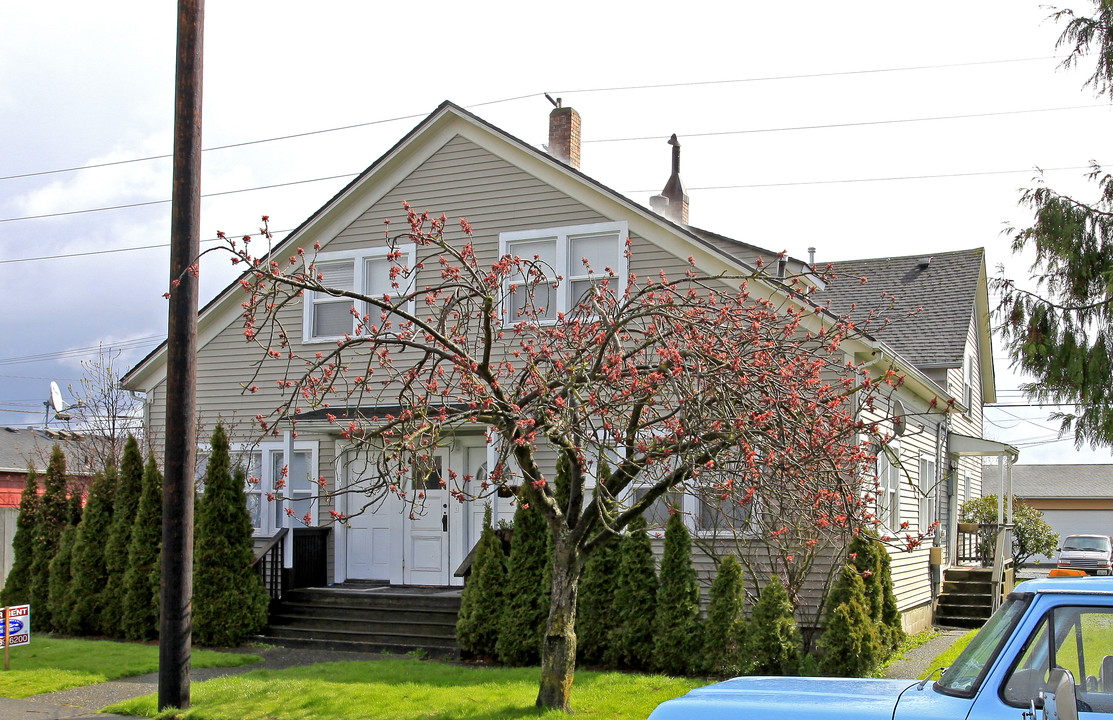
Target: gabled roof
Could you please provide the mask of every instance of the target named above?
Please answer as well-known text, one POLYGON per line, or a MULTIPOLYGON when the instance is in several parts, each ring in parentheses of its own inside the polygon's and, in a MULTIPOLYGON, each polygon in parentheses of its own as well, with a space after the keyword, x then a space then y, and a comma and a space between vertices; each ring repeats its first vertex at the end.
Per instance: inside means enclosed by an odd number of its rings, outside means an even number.
MULTIPOLYGON (((630 232, 647 238, 685 258, 694 254, 699 266, 712 273, 750 272, 754 269, 739 256, 745 253, 731 252, 715 242, 646 208, 570 166, 446 100, 385 153, 280 242, 273 252, 280 254, 304 242, 306 237, 321 237, 338 232, 357 217, 375 197, 380 197, 452 137, 461 135, 532 174, 605 216, 620 216, 628 221, 630 232)), ((198 344, 199 349, 239 313, 238 279, 206 304, 199 313, 198 344)), ((123 376, 120 382, 129 389, 141 389, 152 384, 153 377, 165 374, 165 345, 164 341, 123 376)))
POLYGON ((1046 465, 1026 464, 1017 464, 1012 467, 1013 494, 1020 498, 1113 498, 1113 464, 1050 464, 1046 465))
MULTIPOLYGON (((829 298, 832 311, 863 321, 871 309, 894 321, 891 325, 875 330, 876 336, 921 369, 961 367, 971 320, 977 312, 979 325, 985 323, 983 342, 988 342, 988 308, 979 307, 985 281, 984 252, 980 249, 906 256, 841 261, 830 263, 839 279, 829 284, 816 300, 821 303, 829 298)), ((983 348, 983 355, 989 355, 988 345, 983 348)))

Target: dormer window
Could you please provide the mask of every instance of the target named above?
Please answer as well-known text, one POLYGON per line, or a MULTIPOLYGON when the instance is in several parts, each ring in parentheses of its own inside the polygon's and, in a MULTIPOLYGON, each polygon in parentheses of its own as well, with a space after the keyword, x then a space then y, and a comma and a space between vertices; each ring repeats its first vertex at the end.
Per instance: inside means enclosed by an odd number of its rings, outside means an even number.
POLYGON ((540 322, 554 322, 560 313, 567 313, 577 305, 595 283, 606 280, 611 291, 617 294, 624 292, 628 273, 625 252, 625 242, 628 235, 626 222, 617 222, 500 233, 500 255, 512 254, 533 265, 532 272, 523 264, 522 272, 511 279, 507 294, 505 319, 512 323, 519 320, 523 311, 533 307, 540 322))

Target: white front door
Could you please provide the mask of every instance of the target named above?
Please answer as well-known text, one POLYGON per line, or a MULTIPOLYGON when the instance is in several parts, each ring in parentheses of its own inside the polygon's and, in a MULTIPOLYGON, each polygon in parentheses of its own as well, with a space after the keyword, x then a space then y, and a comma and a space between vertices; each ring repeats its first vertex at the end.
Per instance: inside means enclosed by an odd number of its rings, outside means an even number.
POLYGON ((403 584, 449 586, 452 571, 449 552, 450 526, 450 493, 441 483, 448 465, 448 451, 438 451, 430 457, 430 467, 426 470, 415 470, 412 482, 412 502, 403 518, 404 533, 403 538, 403 584))
POLYGON ((343 576, 347 579, 401 582, 401 549, 400 533, 402 502, 392 494, 369 506, 369 499, 357 489, 369 482, 368 477, 377 474, 376 468, 363 457, 357 454, 344 457, 342 486, 346 492, 342 496, 342 510, 348 518, 344 527, 338 528, 337 541, 342 533, 345 553, 343 576))

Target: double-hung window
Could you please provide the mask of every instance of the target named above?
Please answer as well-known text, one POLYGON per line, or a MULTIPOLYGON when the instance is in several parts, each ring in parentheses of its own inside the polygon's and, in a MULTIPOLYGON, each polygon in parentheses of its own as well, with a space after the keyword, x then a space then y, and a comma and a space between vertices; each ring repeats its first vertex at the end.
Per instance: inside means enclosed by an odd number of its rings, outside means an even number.
POLYGON ((559 313, 566 313, 577 306, 595 284, 605 281, 609 291, 618 294, 624 292, 628 273, 625 244, 628 235, 627 222, 615 222, 500 233, 500 255, 518 256, 523 261, 521 271, 509 279, 505 308, 507 320, 512 323, 521 319, 523 311, 533 309, 539 322, 555 321, 559 313))
POLYGON ((728 493, 726 497, 714 493, 713 489, 707 489, 698 496, 698 508, 699 512, 697 528, 700 532, 730 535, 748 534, 756 531, 757 500, 744 504, 740 503, 736 493, 728 493))
MULTIPOLYGON (((410 292, 413 286, 413 277, 391 279, 391 270, 395 265, 413 268, 416 262, 414 244, 401 246, 402 256, 396 260, 388 259, 388 247, 370 248, 319 254, 313 263, 322 285, 331 289, 357 292, 376 298, 390 297, 392 301, 410 292)), ((383 323, 382 310, 368 303, 357 303, 350 297, 333 295, 320 291, 308 291, 305 295, 303 336, 306 342, 323 341, 335 341, 356 331, 358 319, 352 311, 354 306, 360 316, 368 316, 367 325, 379 326, 383 323)), ((387 322, 397 323, 387 315, 387 322)), ((412 301, 406 308, 412 310, 412 301)))
POLYGON ((877 516, 888 529, 894 532, 899 531, 901 522, 900 509, 900 465, 898 460, 900 456, 900 449, 899 444, 892 442, 877 451, 877 516))
POLYGON ((935 520, 936 484, 936 462, 934 458, 929 456, 921 456, 919 464, 919 482, 920 486, 919 509, 919 532, 927 532, 935 520))

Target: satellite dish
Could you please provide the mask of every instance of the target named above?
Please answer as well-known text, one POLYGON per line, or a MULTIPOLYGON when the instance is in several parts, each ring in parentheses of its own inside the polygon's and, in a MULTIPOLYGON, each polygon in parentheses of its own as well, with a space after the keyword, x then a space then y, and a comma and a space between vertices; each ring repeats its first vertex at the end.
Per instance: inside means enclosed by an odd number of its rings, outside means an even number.
POLYGON ((55 419, 65 421, 69 421, 72 417, 65 412, 65 405, 58 384, 51 380, 50 387, 50 393, 49 408, 53 410, 55 419))

